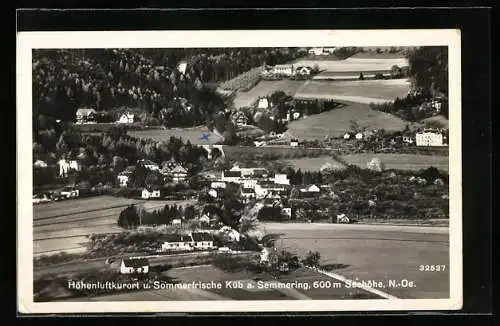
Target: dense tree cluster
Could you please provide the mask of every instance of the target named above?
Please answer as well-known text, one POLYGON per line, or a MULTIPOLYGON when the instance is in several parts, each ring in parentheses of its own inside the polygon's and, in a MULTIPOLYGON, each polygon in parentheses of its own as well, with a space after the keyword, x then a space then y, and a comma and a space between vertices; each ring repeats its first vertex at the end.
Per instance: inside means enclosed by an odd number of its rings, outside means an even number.
MULTIPOLYGON (((371 103, 370 108, 375 110, 393 114, 407 121, 419 121, 426 118, 434 116, 438 111, 431 106, 431 98, 427 95, 418 93, 420 94, 409 94, 403 98, 396 98, 394 102, 390 102, 377 104, 371 103)), ((439 113, 448 118, 448 100, 441 100, 442 105, 439 113)))
POLYGON ((407 56, 408 62, 409 60, 410 71, 415 90, 433 96, 442 93, 448 95, 448 48, 444 46, 425 46, 412 49, 408 51, 407 56))
POLYGON ((255 48, 233 49, 217 49, 91 49, 69 50, 36 50, 33 54, 33 106, 35 114, 39 113, 68 121, 74 119, 76 110, 80 107, 91 107, 102 111, 123 106, 136 108, 149 113, 155 117, 167 116, 175 125, 192 125, 224 107, 224 102, 216 92, 204 85, 230 79, 239 74, 264 63, 270 64, 283 63, 296 58, 298 52, 294 49, 255 48), (185 98, 192 102, 192 107, 185 115, 190 118, 182 120, 177 118, 181 113, 177 98, 185 98), (178 68, 180 62, 185 62, 187 66, 178 68))

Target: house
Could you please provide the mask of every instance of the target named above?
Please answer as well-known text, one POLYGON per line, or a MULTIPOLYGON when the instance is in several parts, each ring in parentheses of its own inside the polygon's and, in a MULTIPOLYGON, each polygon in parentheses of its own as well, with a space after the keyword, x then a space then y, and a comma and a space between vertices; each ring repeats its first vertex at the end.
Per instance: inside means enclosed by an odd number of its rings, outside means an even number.
POLYGON ((173 219, 171 223, 173 225, 181 225, 182 223, 182 219, 173 219))
POLYGON ((290 220, 292 215, 292 211, 291 207, 283 207, 282 210, 285 216, 287 216, 290 220))
POLYGON ((263 97, 258 100, 258 103, 257 108, 260 109, 267 109, 271 107, 272 107, 272 103, 269 101, 267 97, 263 97))
POLYGON ((256 195, 256 198, 275 197, 279 197, 280 194, 285 191, 285 186, 283 185, 277 184, 271 181, 262 181, 257 183, 254 190, 256 195))
POLYGON ((275 174, 273 179, 274 183, 284 185, 290 185, 290 180, 289 180, 287 175, 285 174, 275 174))
POLYGON ((242 196, 243 197, 247 199, 255 198, 256 197, 255 190, 251 188, 242 188, 241 194, 242 196))
POLYGON ((404 143, 413 144, 414 142, 414 138, 410 136, 403 136, 402 140, 403 140, 404 143))
POLYGON ((177 65, 177 69, 181 74, 185 74, 187 67, 187 62, 183 61, 182 61, 177 65))
POLYGON ((254 141, 255 148, 256 147, 261 147, 266 145, 266 142, 264 141, 254 141))
POLYGON ((296 68, 296 73, 297 75, 308 76, 311 74, 312 70, 312 68, 308 66, 301 66, 296 68))
POLYGON ((198 219, 201 224, 205 225, 209 225, 211 221, 209 214, 204 214, 198 219))
POLYGON ((145 258, 125 258, 121 260, 120 269, 120 273, 123 274, 146 274, 149 272, 149 268, 150 266, 149 261, 145 258))
POLYGON ((214 248, 214 242, 213 238, 210 233, 200 232, 194 232, 190 234, 193 240, 193 247, 196 249, 210 249, 214 248))
POLYGON ((161 238, 163 242, 160 251, 191 251, 194 249, 192 245, 193 240, 191 236, 187 235, 177 234, 168 234, 161 238))
POLYGON ((223 226, 219 231, 219 233, 224 235, 230 239, 230 240, 235 242, 239 242, 241 237, 241 234, 237 231, 228 226, 223 226))
POLYGON ((319 195, 321 192, 320 188, 313 184, 307 187, 303 187, 299 189, 300 197, 303 198, 315 197, 319 195))
POLYGON ((419 146, 443 146, 444 144, 443 140, 443 136, 440 132, 429 130, 425 130, 422 132, 420 132, 416 134, 416 145, 419 146))
POLYGON ((158 171, 160 170, 159 165, 149 160, 143 160, 145 159, 137 161, 137 164, 141 165, 147 169, 154 171, 158 171))
POLYGON ((170 171, 171 176, 174 183, 178 183, 183 182, 186 180, 187 176, 187 171, 182 165, 178 164, 175 168, 170 171))
POLYGON ((129 124, 134 123, 135 115, 131 113, 125 112, 127 113, 122 113, 119 118, 118 123, 120 123, 129 124))
POLYGON ((208 195, 214 198, 217 198, 218 197, 218 193, 216 189, 212 189, 208 190, 208 195))
POLYGON ((152 189, 144 188, 142 191, 141 197, 144 199, 159 198, 160 198, 160 190, 156 189, 152 189))
POLYGON ((83 108, 81 108, 76 111, 76 117, 77 123, 81 123, 89 121, 93 121, 95 117, 96 111, 95 109, 83 108))
POLYGON ((299 145, 299 141, 296 139, 292 139, 290 142, 290 146, 293 147, 298 147, 299 145))
POLYGON ((272 68, 271 72, 272 74, 277 75, 291 76, 294 75, 294 69, 293 65, 276 65, 272 68))
POLYGON ((232 114, 231 119, 234 124, 238 127, 242 127, 247 126, 249 121, 248 120, 247 116, 242 112, 240 111, 236 111, 236 112, 232 114))
POLYGON ((267 263, 269 261, 269 257, 270 251, 268 248, 264 248, 261 250, 260 259, 260 263, 267 263))
POLYGON ((67 173, 72 170, 75 171, 79 171, 80 169, 80 167, 77 161, 75 160, 68 161, 64 158, 58 161, 59 169, 59 175, 62 176, 67 176, 67 173))
POLYGON ((343 137, 345 140, 349 140, 351 138, 351 134, 349 133, 345 133, 343 137))
POLYGON ((322 55, 323 53, 323 48, 312 48, 308 50, 308 54, 313 55, 322 55))
POLYGON ((212 183, 211 181, 210 187, 213 189, 225 189, 226 187, 226 182, 222 181, 213 181, 212 183))
POLYGON ((350 223, 350 219, 345 215, 347 214, 339 214, 338 216, 337 214, 336 221, 338 223, 344 224, 348 224, 350 223))
POLYGON ((258 180, 253 178, 247 178, 240 181, 242 181, 241 183, 243 188, 252 189, 252 190, 255 189, 256 183, 257 185, 258 180))
POLYGON ((129 183, 130 179, 132 175, 132 173, 133 172, 125 170, 127 171, 123 171, 118 174, 117 179, 120 187, 127 187, 129 183))
POLYGON ((33 163, 33 167, 40 168, 44 168, 48 167, 47 163, 41 160, 37 160, 33 163))
POLYGON ((359 140, 363 139, 364 136, 363 133, 359 132, 357 133, 356 133, 355 137, 358 141, 359 140))
POLYGON ((222 172, 222 181, 227 182, 239 183, 239 182, 241 178, 241 171, 233 171, 227 170, 222 172))

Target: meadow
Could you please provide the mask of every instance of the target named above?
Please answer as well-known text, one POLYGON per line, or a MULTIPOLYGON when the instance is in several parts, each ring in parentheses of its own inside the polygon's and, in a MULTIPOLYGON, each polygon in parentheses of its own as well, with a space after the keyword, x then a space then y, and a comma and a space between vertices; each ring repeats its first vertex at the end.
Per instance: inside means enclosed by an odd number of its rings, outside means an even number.
POLYGON ((185 142, 189 140, 192 144, 213 144, 217 143, 222 140, 222 137, 214 133, 209 131, 207 127, 203 126, 197 126, 199 127, 185 128, 154 129, 144 130, 134 130, 128 131, 128 135, 135 138, 144 139, 151 139, 157 141, 168 141, 172 136, 175 137, 180 138, 185 142), (200 139, 204 135, 209 134, 208 141, 205 139, 200 139))
POLYGON ((332 137, 339 137, 349 131, 350 120, 355 120, 359 126, 365 126, 371 129, 384 129, 387 131, 396 131, 404 129, 405 125, 409 123, 393 115, 370 109, 368 104, 345 101, 341 101, 346 106, 291 122, 288 126, 287 133, 296 138, 306 140, 323 140, 325 136, 332 137))
POLYGON ((234 104, 236 108, 245 107, 250 107, 257 98, 271 94, 276 91, 283 91, 287 94, 293 96, 298 89, 304 84, 304 81, 296 80, 292 80, 282 79, 284 80, 270 81, 261 81, 254 87, 248 91, 244 92, 238 91, 234 100, 234 104))
POLYGON ((369 58, 351 57, 344 60, 324 60, 304 59, 300 59, 293 63, 296 66, 312 66, 317 65, 321 71, 340 72, 350 72, 357 71, 355 72, 370 71, 384 71, 391 70, 392 66, 396 65, 400 67, 407 66, 408 62, 406 58, 397 57, 395 58, 369 58))

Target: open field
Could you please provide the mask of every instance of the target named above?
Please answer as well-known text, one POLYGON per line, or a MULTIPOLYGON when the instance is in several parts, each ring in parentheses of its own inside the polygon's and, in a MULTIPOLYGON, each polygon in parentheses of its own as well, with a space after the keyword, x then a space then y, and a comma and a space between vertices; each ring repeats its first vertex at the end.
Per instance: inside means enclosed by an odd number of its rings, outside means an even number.
POLYGON ((316 250, 320 252, 323 268, 328 269, 349 279, 369 280, 387 282, 391 280, 412 280, 416 285, 412 288, 386 288, 381 290, 399 298, 414 299, 449 298, 449 241, 448 228, 368 225, 308 224, 293 224, 267 223, 262 225, 264 232, 281 235, 276 245, 284 247, 300 255, 304 254, 309 250, 316 250), (422 264, 430 264, 445 265, 445 270, 441 272, 422 272, 417 268, 422 264))
POLYGON ((366 164, 375 157, 379 159, 381 163, 385 165, 385 169, 417 170, 427 168, 431 166, 447 171, 449 170, 449 156, 442 156, 403 154, 355 154, 351 155, 345 155, 341 156, 343 160, 350 164, 353 164, 366 169, 366 164))
MULTIPOLYGON (((447 171, 449 167, 449 157, 447 156, 418 155, 408 154, 353 154, 341 156, 342 160, 346 163, 356 165, 362 168, 366 168, 366 164, 374 158, 378 158, 385 167, 385 169, 410 170, 415 170, 424 169, 432 166, 447 171)), ((285 164, 297 169, 301 169, 303 171, 319 171, 323 165, 329 163, 333 169, 341 169, 345 167, 332 156, 320 156, 317 157, 282 160, 285 164)))
POLYGON ((393 79, 391 80, 366 80, 344 81, 323 81, 313 80, 306 81, 296 92, 294 97, 298 99, 326 99, 351 101, 364 103, 368 104, 372 102, 377 103, 392 101, 397 97, 402 97, 406 96, 411 84, 405 79, 393 79))
POLYGON ((427 122, 436 122, 440 124, 441 124, 442 128, 449 128, 449 121, 445 116, 441 115, 436 115, 438 116, 435 116, 421 120, 421 122, 425 124, 427 122))
POLYGON ((323 140, 326 135, 330 137, 339 137, 349 130, 349 125, 351 120, 356 120, 359 126, 366 126, 371 129, 384 129, 387 131, 394 131, 403 130, 406 124, 411 124, 393 115, 373 110, 366 104, 344 101, 342 101, 346 106, 328 111, 323 113, 294 121, 289 124, 287 133, 301 140, 315 140, 313 139, 323 140))
POLYGON ((285 80, 271 81, 261 81, 254 87, 248 91, 244 92, 238 91, 234 100, 234 104, 236 108, 252 106, 250 105, 259 97, 268 95, 274 92, 279 90, 283 91, 289 95, 293 96, 298 89, 304 84, 304 81, 295 80, 291 80, 283 79, 285 80))
POLYGON ((137 204, 141 204, 145 209, 150 210, 162 208, 167 204, 185 205, 195 203, 191 201, 142 200, 107 196, 101 196, 89 198, 79 199, 48 203, 34 206, 33 225, 33 250, 35 255, 55 253, 68 250, 72 252, 81 252, 87 240, 87 235, 93 233, 113 233, 123 231, 116 225, 118 216, 123 209, 132 203, 137 204))
POLYGON ((402 67, 408 65, 407 59, 398 57, 394 58, 363 58, 351 57, 344 60, 316 60, 300 59, 293 63, 296 66, 313 66, 317 64, 320 70, 324 70, 334 72, 348 72, 379 71, 384 71, 391 70, 391 67, 395 65, 402 67))
POLYGON ((172 128, 164 130, 160 129, 138 130, 133 130, 128 132, 128 136, 129 135, 133 137, 138 138, 152 139, 156 141, 168 141, 170 137, 175 136, 173 137, 181 138, 185 142, 189 140, 192 144, 214 144, 222 140, 223 138, 214 133, 209 131, 207 127, 203 126, 197 126, 199 127, 187 128, 172 128), (208 141, 199 139, 205 134, 209 134, 208 141))
MULTIPOLYGON (((359 52, 350 57, 352 59, 404 59, 405 57, 404 53, 402 52, 391 53, 389 52, 384 52, 378 53, 374 51, 368 51, 366 52, 359 52)), ((384 47, 380 47, 381 49, 384 47)))

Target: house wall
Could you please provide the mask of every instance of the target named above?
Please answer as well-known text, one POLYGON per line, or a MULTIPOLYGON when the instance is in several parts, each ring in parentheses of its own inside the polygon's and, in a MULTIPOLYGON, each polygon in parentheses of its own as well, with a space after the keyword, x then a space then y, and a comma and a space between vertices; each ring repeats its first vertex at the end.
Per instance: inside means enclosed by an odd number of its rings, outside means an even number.
POLYGON ((441 134, 429 133, 421 133, 416 135, 416 145, 419 146, 443 146, 443 137, 441 134))

